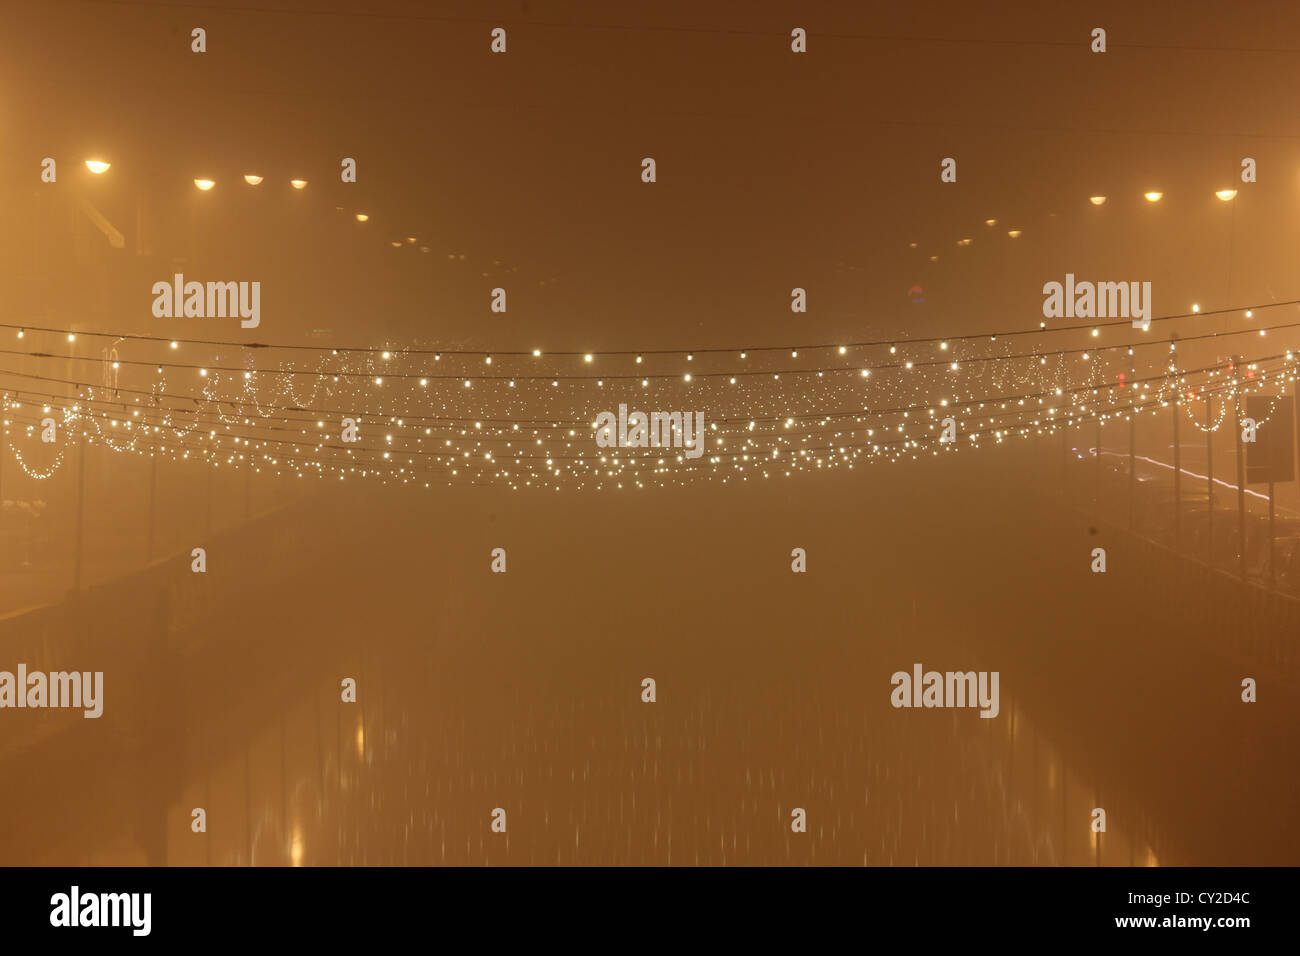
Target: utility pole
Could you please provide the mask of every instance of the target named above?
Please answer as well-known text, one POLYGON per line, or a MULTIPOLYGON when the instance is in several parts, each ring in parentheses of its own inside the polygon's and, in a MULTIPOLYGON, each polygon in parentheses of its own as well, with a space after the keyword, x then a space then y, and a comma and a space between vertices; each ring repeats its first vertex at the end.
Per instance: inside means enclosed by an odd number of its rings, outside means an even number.
POLYGON ((1102 424, 1099 412, 1095 420, 1095 453, 1096 457, 1095 472, 1094 507, 1094 515, 1099 521, 1100 517, 1100 501, 1102 477, 1102 424))
MULTIPOLYGON (((1240 395, 1234 395, 1234 426, 1236 450, 1237 489, 1239 525, 1238 538, 1239 559, 1238 564, 1239 576, 1244 580, 1246 576, 1245 533, 1245 494, 1244 449, 1241 430, 1240 395)), ((1233 371, 1239 374, 1240 364, 1240 356, 1233 356, 1233 371)))
POLYGON ((1213 525, 1214 515, 1213 455, 1213 433, 1211 423, 1213 398, 1207 391, 1205 395, 1206 417, 1207 492, 1207 539, 1209 551, 1208 556, 1209 565, 1213 569, 1215 561, 1213 525))
POLYGON ((85 471, 85 463, 87 447, 86 434, 82 425, 78 455, 77 499, 76 516, 75 549, 73 589, 74 593, 81 591, 84 542, 85 471))
POLYGON ((1134 526, 1135 488, 1136 483, 1135 472, 1135 446, 1136 410, 1131 408, 1129 417, 1128 482, 1128 525, 1131 532, 1134 526))
POLYGON ((1179 437, 1179 400, 1180 396, 1176 395, 1171 405, 1173 433, 1174 472, 1175 522, 1175 545, 1177 550, 1181 551, 1182 544, 1181 527, 1181 455, 1179 437))
POLYGON ((1269 519, 1269 552, 1269 585, 1271 590, 1276 590, 1276 577, 1275 558, 1276 554, 1275 539, 1275 499, 1274 495, 1275 487, 1274 481, 1270 480, 1268 484, 1269 519))
POLYGON ((150 453, 150 471, 148 505, 147 532, 147 563, 152 563, 154 554, 155 528, 156 491, 157 481, 157 453, 150 453))
POLYGON ((1068 443, 1068 435, 1064 423, 1060 426, 1061 432, 1060 454, 1061 470, 1061 475, 1060 486, 1062 494, 1068 502, 1068 467, 1067 463, 1068 443))

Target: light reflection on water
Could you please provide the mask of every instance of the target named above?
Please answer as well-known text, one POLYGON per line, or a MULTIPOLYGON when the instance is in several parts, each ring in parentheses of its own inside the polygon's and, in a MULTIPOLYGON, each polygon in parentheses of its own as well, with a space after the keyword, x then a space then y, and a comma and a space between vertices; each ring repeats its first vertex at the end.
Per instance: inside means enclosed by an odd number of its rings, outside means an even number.
POLYGON ((167 863, 227 865, 734 864, 929 865, 943 864, 1156 865, 1156 854, 1113 814, 1100 841, 1089 826, 1096 793, 1070 769, 1013 700, 1003 699, 1003 720, 980 721, 973 712, 914 712, 884 729, 824 698, 773 717, 742 709, 739 694, 687 709, 658 727, 639 710, 612 699, 568 701, 545 712, 538 701, 523 703, 511 714, 488 704, 458 720, 446 713, 460 708, 446 700, 415 706, 399 668, 375 666, 364 676, 371 707, 336 705, 334 688, 322 685, 199 777, 191 778, 169 812, 169 834, 185 834, 191 806, 207 806, 208 838, 181 836, 168 842, 167 863), (790 833, 790 810, 797 804, 808 810, 808 833, 790 833), (499 806, 507 810, 507 833, 490 832, 490 813, 499 806))
MULTIPOLYGON (((561 573, 548 576, 517 561, 506 585, 461 559, 468 545, 428 556, 409 541, 357 547, 351 563, 305 540, 295 552, 327 555, 292 581, 269 578, 260 598, 241 581, 235 602, 213 594, 184 620, 218 618, 195 637, 175 627, 156 634, 128 602, 120 629, 84 651, 127 650, 132 671, 112 657, 104 720, 6 712, 0 766, 11 785, 0 796, 0 845, 4 863, 164 863, 206 865, 757 864, 930 865, 1149 865, 1226 858, 1253 803, 1235 792, 1217 793, 1218 828, 1191 832, 1165 804, 1147 815, 1141 786, 1119 791, 1131 778, 1166 776, 1156 746, 1169 732, 1127 733, 1138 719, 1191 727, 1203 699, 1180 692, 1201 676, 1129 689, 1168 658, 1158 642, 1123 644, 1131 683, 1116 683, 1091 621, 1053 592, 1053 640, 1044 640, 1038 605, 993 598, 987 609, 972 600, 989 582, 973 574, 948 607, 937 606, 914 563, 932 558, 881 548, 791 585, 788 567, 746 572, 743 584, 705 588, 721 560, 770 546, 768 525, 739 540, 722 514, 714 551, 683 551, 676 566, 616 542, 617 566, 598 546, 577 551, 561 573), (1001 713, 890 708, 888 674, 912 663, 1002 672, 1001 713), (1068 735, 1075 708, 1052 707, 1070 685, 1108 690, 1079 723, 1098 743, 1091 755, 1068 735), (658 702, 641 703, 640 680, 650 674, 658 680, 658 702), (1075 670, 1081 647, 1099 662, 1085 681, 1075 670), (357 679, 357 703, 340 702, 342 677, 357 679), (1107 833, 1091 833, 1091 810, 1107 809, 1107 833), (207 810, 207 833, 191 832, 191 809, 207 810), (807 833, 789 830, 794 808, 807 811, 807 833), (507 815, 506 833, 491 832, 491 814, 499 806, 507 815), (636 581, 635 597, 614 582, 636 581), (1097 748, 1117 758, 1099 765, 1097 748)), ((1269 741, 1242 734, 1207 753, 1266 753, 1269 741)), ((785 539, 818 542, 804 520, 785 539)), ((1196 734, 1230 719, 1210 710, 1196 734)), ((480 533, 473 514, 458 531, 463 539, 480 533)))

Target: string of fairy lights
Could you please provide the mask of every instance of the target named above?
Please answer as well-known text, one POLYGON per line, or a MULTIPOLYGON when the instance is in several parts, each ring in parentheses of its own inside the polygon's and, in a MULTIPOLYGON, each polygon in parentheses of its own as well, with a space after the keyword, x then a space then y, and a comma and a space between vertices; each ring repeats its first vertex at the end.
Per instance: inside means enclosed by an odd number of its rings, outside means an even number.
MULTIPOLYGON (((895 461, 909 456, 914 458, 935 446, 932 437, 924 442, 907 437, 877 439, 869 445, 863 441, 808 445, 806 434, 799 443, 782 438, 777 445, 789 448, 792 467, 779 463, 787 475, 810 468, 835 467, 846 463, 850 469, 861 455, 895 461)), ((970 430, 964 436, 974 443, 983 437, 993 437, 998 444, 1008 437, 1055 433, 1062 427, 1081 425, 1091 421, 1102 423, 1169 406, 1169 399, 1157 396, 1123 404, 1113 404, 1104 408, 1070 410, 1071 416, 1063 421, 1060 416, 1030 420, 1025 418, 1009 422, 996 422, 999 413, 993 413, 986 425, 970 430)), ((319 459, 277 452, 262 454, 266 463, 300 478, 313 471, 321 475, 333 470, 342 478, 347 473, 364 478, 369 476, 391 478, 407 483, 419 479, 418 468, 398 467, 395 474, 385 474, 376 459, 367 464, 356 463, 342 468, 327 465, 319 459)), ((713 454, 694 465, 718 472, 716 466, 730 462, 734 469, 743 474, 751 461, 757 466, 768 458, 750 441, 743 451, 726 454, 713 454)), ((1246 392, 1263 390, 1270 375, 1257 363, 1252 363, 1254 370, 1259 370, 1260 387, 1240 389, 1238 380, 1226 381, 1218 386, 1201 388, 1201 398, 1218 393, 1228 400, 1246 392)), ((581 452, 577 455, 556 456, 556 460, 585 462, 595 468, 603 468, 612 461, 617 470, 611 469, 609 475, 621 474, 626 469, 618 457, 601 456, 598 463, 581 452)), ((141 443, 138 438, 133 440, 133 447, 143 443, 143 451, 166 454, 169 450, 167 445, 150 436, 141 443)), ((455 463, 466 470, 477 466, 492 468, 499 464, 492 456, 488 455, 485 462, 455 459, 455 463)), ((1288 361, 1284 373, 1271 376, 1278 387, 1284 388, 1286 382, 1294 381, 1294 373, 1288 361)), ((210 449, 202 449, 202 457, 218 467, 224 462, 210 449)), ((184 445, 170 449, 173 458, 189 459, 192 448, 180 449, 184 445)), ((542 456, 517 456, 512 460, 517 468, 525 461, 538 461, 542 456)), ((658 461, 651 475, 676 474, 658 461)), ((240 453, 226 455, 224 464, 236 464, 246 457, 240 453)), ((204 438, 229 438, 231 433, 209 432, 204 438)), ((34 420, 19 417, 16 422, 34 429, 34 420)), ((627 464, 634 468, 643 462, 630 458, 627 464)), ((775 447, 771 459, 779 458, 781 447, 775 447)), ((764 468, 763 477, 772 477, 772 468, 764 468)), ((88 421, 95 421, 94 414, 83 414, 88 421)), ((427 473, 439 470, 434 467, 423 469, 427 473)), ((407 465, 415 465, 414 459, 407 458, 407 465)), ((251 443, 265 447, 266 441, 251 443)), ((676 465, 684 464, 679 454, 676 465)), ((473 475, 475 480, 483 476, 480 472, 473 475)))
POLYGON ((1152 318, 1152 324, 1181 321, 1198 326, 1161 337, 1133 329, 1113 344, 1102 340, 1102 329, 1130 322, 883 341, 730 349, 669 349, 591 353, 479 352, 390 347, 343 348, 310 346, 315 365, 292 358, 305 347, 13 326, 18 348, 0 349, 4 378, 17 384, 3 392, 5 441, 24 474, 42 481, 58 473, 75 441, 101 445, 110 452, 198 462, 280 476, 422 485, 502 483, 512 488, 612 488, 780 477, 874 462, 889 463, 1134 418, 1175 405, 1193 428, 1214 433, 1243 412, 1245 395, 1281 396, 1297 376, 1292 350, 1239 358, 1261 337, 1294 331, 1300 321, 1264 323, 1259 313, 1300 305, 1292 301, 1152 318), (659 446, 620 447, 597 417, 622 405, 645 412, 676 409, 659 446), (76 353, 81 338, 113 340, 100 359, 76 353), (1182 357, 1208 348, 1220 352, 1212 362, 1182 357), (693 435, 690 414, 704 411, 704 431, 693 435), (1213 316, 1227 327, 1206 330, 1200 323, 1213 316), (585 374, 557 368, 576 359, 585 374), (668 363, 686 364, 690 372, 666 371, 668 363), (1195 409, 1215 401, 1218 415, 1195 409), (607 365, 642 365, 631 373, 607 365), (129 344, 144 355, 122 356, 129 344))
MULTIPOLYGON (((1050 327, 1044 322, 986 332, 851 341, 603 350, 434 348, 421 343, 339 346, 163 336, 0 323, 15 339, 0 351, 5 443, 26 475, 46 480, 58 472, 75 440, 101 445, 111 453, 192 460, 280 475, 441 485, 459 479, 541 487, 643 485, 646 472, 658 483, 777 474, 904 459, 1126 419, 1174 405, 1193 428, 1212 433, 1224 427, 1247 395, 1279 396, 1295 378, 1292 352, 1285 347, 1300 322, 1260 318, 1300 304, 1298 299, 1154 317, 1140 334, 1124 318, 1050 327), (623 408, 676 413, 664 447, 610 447, 598 418, 623 408), (698 409, 706 422, 697 447, 686 448, 688 417, 698 409), (99 358, 79 352, 83 339, 109 343, 99 358), (952 419, 960 441, 943 442, 945 419, 952 419), (1267 350, 1254 338, 1274 335, 1267 350), (350 421, 356 441, 344 439, 350 421)), ((174 183, 208 204, 235 190, 270 201, 278 195, 298 204, 340 200, 306 162, 275 171, 241 158, 238 169, 225 163, 177 173, 174 183)), ((419 261, 443 257, 463 264, 466 255, 437 245, 433 226, 412 227, 409 208, 393 214, 352 202, 351 185, 336 221, 419 261)), ((918 260, 946 263, 993 242, 1023 244, 1035 236, 1035 223, 991 215, 957 227, 940 242, 899 235, 918 260)), ((125 171, 107 154, 83 159, 86 174, 105 189, 125 171)), ((1075 196, 1080 214, 1098 217, 1122 204, 1090 187, 1075 196)), ((1221 182, 1196 188, 1199 198, 1235 211, 1239 191, 1221 182)), ((1169 205, 1184 197, 1148 187, 1130 196, 1142 209, 1169 205)), ((1071 41, 1022 39, 1007 43, 1070 47, 1071 41)), ((492 259, 492 275, 517 273, 517 268, 492 259)), ((835 41, 899 39, 839 33, 835 41)), ((919 42, 991 42, 920 37, 919 42)))

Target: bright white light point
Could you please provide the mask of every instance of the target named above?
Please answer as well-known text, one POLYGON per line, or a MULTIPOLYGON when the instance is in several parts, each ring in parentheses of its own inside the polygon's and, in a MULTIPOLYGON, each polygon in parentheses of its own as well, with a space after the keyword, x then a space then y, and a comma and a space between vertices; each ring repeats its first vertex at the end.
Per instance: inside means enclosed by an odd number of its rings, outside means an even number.
POLYGON ((99 175, 105 172, 111 167, 110 163, 99 160, 86 160, 85 165, 89 171, 96 175, 99 175))
POLYGON ((305 180, 297 179, 293 179, 291 182, 292 187, 298 190, 305 188, 309 183, 305 180))
POLYGON ((534 349, 533 352, 533 356, 536 357, 540 357, 542 353, 540 349, 534 349))
POLYGON ((200 375, 202 376, 206 376, 207 374, 207 370, 205 369, 200 369, 200 375))
POLYGON ((375 384, 378 385, 382 385, 383 380, 382 377, 377 377, 375 380, 375 384))
POLYGON ((469 380, 465 380, 464 385, 466 387, 471 387, 471 381, 469 380))
POLYGON ((947 350, 948 346, 948 343, 944 342, 942 342, 940 346, 941 350, 947 350))
POLYGON ((846 347, 842 346, 840 346, 838 350, 839 354, 841 354, 841 355, 846 353, 846 347))
POLYGON ((1249 319, 1253 317, 1253 311, 1251 310, 1247 310, 1245 314, 1245 317, 1249 319))
POLYGON ((868 377, 870 374, 870 370, 864 369, 861 372, 862 377, 868 377))
POLYGON ((1193 302, 1192 307, 1192 313, 1199 313, 1199 304, 1193 302))
POLYGON ((390 353, 386 351, 382 353, 382 357, 386 360, 390 358, 390 353))
POLYGON ((71 342, 75 340, 75 335, 73 334, 68 334, 67 339, 70 343, 71 342))
POLYGON ((427 384, 427 379, 423 378, 419 381, 421 386, 426 386, 427 384))
POLYGON ((201 191, 210 191, 215 185, 215 181, 208 179, 195 179, 194 182, 196 187, 201 191))
POLYGON ((485 363, 487 364, 491 364, 492 360, 491 356, 487 356, 486 358, 485 356, 485 363))
POLYGON ((688 372, 685 376, 685 381, 689 382, 690 380, 691 382, 691 376, 688 372))
MULTIPOLYGON (((170 342, 170 346, 173 350, 178 348, 178 342, 174 341, 170 342)), ((20 335, 21 337, 21 332, 20 335)))
POLYGON ((591 354, 587 354, 583 357, 585 362, 589 363, 593 361, 593 357, 591 354))

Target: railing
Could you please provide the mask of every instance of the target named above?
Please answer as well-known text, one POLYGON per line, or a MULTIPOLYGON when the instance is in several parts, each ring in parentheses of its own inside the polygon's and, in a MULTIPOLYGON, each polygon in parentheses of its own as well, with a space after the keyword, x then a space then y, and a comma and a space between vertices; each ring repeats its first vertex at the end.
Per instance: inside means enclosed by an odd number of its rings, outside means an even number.
MULTIPOLYGON (((306 550, 304 539, 310 524, 302 520, 297 508, 287 507, 264 513, 248 523, 213 535, 203 543, 207 553, 207 573, 194 573, 190 552, 171 555, 113 581, 69 595, 64 601, 0 616, 0 670, 14 671, 21 662, 30 671, 102 671, 105 675, 105 709, 100 721, 117 732, 134 734, 134 723, 150 712, 151 692, 148 682, 168 656, 187 653, 219 634, 219 625, 229 608, 274 588, 275 569, 301 560, 306 550)), ((42 709, 27 718, 39 724, 35 733, 0 741, 0 761, 16 749, 40 743, 84 717, 80 710, 42 709)))

